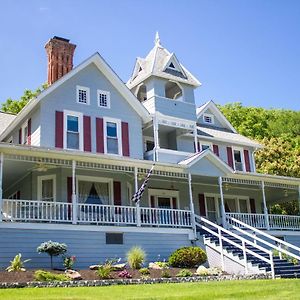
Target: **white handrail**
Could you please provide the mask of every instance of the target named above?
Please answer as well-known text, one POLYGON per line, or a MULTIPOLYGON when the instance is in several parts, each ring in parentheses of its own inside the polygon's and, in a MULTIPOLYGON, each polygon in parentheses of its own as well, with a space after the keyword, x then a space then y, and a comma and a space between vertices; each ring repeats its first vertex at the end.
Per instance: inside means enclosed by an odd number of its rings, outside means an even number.
MULTIPOLYGON (((272 278, 275 278, 275 273, 273 259, 273 252, 264 248, 261 246, 256 244, 251 241, 244 238, 218 225, 208 220, 203 217, 196 215, 195 214, 195 219, 210 225, 218 230, 218 233, 217 233, 209 228, 197 222, 196 223, 197 226, 214 235, 218 237, 220 241, 219 241, 221 246, 222 244, 221 240, 223 240, 229 243, 242 250, 243 252, 245 264, 245 273, 247 273, 247 258, 246 253, 248 253, 258 258, 267 263, 271 265, 271 270, 272 278), (251 245, 251 246, 256 248, 269 255, 269 259, 257 253, 256 253, 249 249, 247 249, 246 244, 251 245), (241 241, 242 245, 236 243, 220 234, 220 232, 223 232, 241 241)), ((221 255, 223 250, 224 249, 221 249, 221 255)))
MULTIPOLYGON (((300 248, 296 246, 285 241, 279 239, 263 231, 249 225, 235 218, 227 216, 227 218, 230 222, 231 220, 234 222, 248 229, 266 237, 278 243, 279 244, 284 245, 289 248, 291 248, 299 252, 300 254, 300 248)), ((255 238, 254 234, 251 238, 255 238)), ((296 259, 299 259, 300 261, 300 257, 296 259)))

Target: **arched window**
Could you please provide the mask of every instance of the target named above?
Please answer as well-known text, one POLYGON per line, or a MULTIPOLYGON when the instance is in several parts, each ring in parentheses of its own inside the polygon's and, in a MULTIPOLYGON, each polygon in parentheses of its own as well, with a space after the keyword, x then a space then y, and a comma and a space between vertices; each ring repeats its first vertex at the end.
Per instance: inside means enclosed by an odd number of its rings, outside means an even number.
POLYGON ((142 102, 146 100, 147 100, 147 90, 146 85, 143 84, 139 86, 137 94, 137 97, 140 102, 142 102))
POLYGON ((181 87, 175 82, 169 81, 165 84, 165 97, 170 99, 174 99, 175 100, 181 98, 183 94, 182 95, 182 91, 181 87))

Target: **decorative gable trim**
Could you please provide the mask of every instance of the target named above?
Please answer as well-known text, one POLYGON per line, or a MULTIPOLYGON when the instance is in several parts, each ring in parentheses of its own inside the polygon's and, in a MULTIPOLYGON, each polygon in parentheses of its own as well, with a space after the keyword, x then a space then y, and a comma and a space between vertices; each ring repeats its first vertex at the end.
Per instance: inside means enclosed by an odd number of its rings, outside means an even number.
POLYGON ((172 70, 181 73, 186 79, 187 77, 177 58, 173 52, 170 56, 163 69, 163 71, 167 71, 165 70, 170 69, 172 70))

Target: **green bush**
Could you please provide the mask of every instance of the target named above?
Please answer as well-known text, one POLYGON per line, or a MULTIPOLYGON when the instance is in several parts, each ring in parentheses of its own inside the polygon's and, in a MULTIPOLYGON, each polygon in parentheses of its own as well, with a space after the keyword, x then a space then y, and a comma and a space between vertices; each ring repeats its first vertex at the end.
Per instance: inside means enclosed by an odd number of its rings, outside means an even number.
POLYGON ((112 267, 111 264, 107 263, 103 265, 100 265, 97 271, 96 272, 96 273, 99 277, 101 279, 107 279, 111 278, 112 267))
MULTIPOLYGON (((295 258, 294 257, 287 255, 289 254, 283 253, 282 254, 282 259, 286 259, 289 262, 294 263, 292 264, 296 265, 300 262, 295 258)), ((277 257, 279 257, 279 251, 275 249, 273 251, 273 255, 277 257)), ((286 250, 288 249, 286 248, 285 248, 286 250)))
POLYGON ((127 256, 127 261, 129 266, 134 269, 140 269, 145 261, 146 255, 143 249, 139 247, 135 246, 136 247, 132 247, 128 252, 126 256, 127 256))
POLYGON ((149 275, 150 273, 149 269, 147 268, 142 268, 138 271, 143 275, 149 275))
POLYGON ((163 269, 161 273, 161 277, 164 278, 170 278, 171 276, 171 275, 167 269, 163 269))
POLYGON ((168 262, 162 261, 157 261, 153 263, 158 266, 163 269, 168 268, 168 262))
POLYGON ((34 274, 34 279, 37 281, 66 281, 70 280, 68 277, 63 274, 57 274, 46 271, 40 270, 36 270, 34 274))
POLYGON ((180 248, 173 252, 170 256, 168 262, 169 260, 169 264, 173 267, 186 268, 193 268, 199 265, 204 263, 207 259, 206 253, 199 247, 194 247, 190 246, 192 247, 186 247, 180 248))
POLYGON ((186 269, 184 269, 180 271, 176 274, 176 277, 190 277, 194 274, 192 272, 186 269))
POLYGON ((22 271, 26 271, 26 269, 24 267, 24 263, 25 263, 31 260, 29 259, 22 261, 22 255, 20 253, 16 255, 12 261, 10 261, 10 266, 5 269, 9 272, 22 271))

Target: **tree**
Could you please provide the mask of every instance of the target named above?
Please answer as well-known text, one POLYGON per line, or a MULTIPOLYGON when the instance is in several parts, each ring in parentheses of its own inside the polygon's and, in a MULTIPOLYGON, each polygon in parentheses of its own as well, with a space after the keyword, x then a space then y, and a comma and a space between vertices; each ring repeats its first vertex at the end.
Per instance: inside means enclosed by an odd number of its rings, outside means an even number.
POLYGON ((20 99, 16 100, 11 99, 13 98, 8 98, 2 105, 1 109, 2 111, 14 114, 18 114, 28 102, 32 99, 36 97, 44 90, 48 87, 48 86, 47 82, 40 87, 33 91, 26 89, 20 99))

